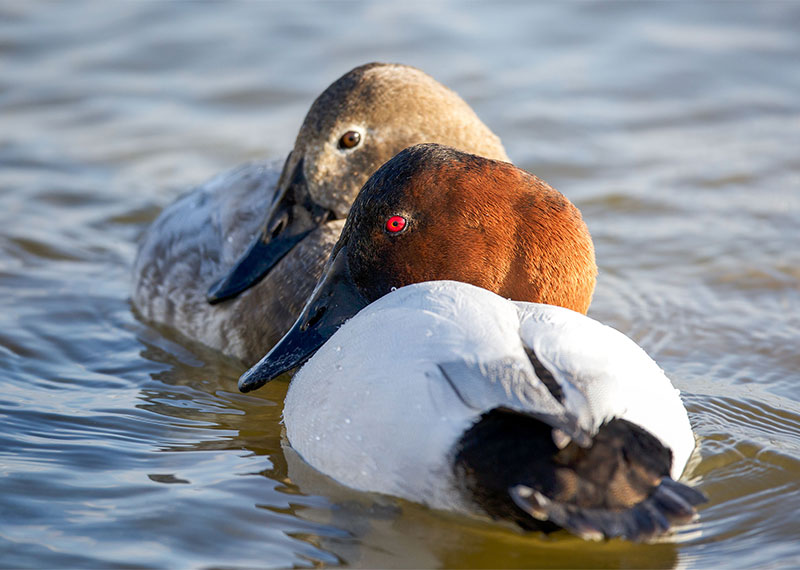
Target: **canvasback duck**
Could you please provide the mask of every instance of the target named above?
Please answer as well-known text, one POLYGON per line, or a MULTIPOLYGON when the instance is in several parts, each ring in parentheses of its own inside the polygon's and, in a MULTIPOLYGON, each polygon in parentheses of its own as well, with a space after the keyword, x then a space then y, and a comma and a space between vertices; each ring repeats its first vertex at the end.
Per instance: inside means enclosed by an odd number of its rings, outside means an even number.
POLYGON ((553 531, 561 527, 586 539, 619 538, 640 541, 652 539, 697 516, 694 507, 705 500, 703 494, 677 481, 694 447, 694 437, 679 394, 655 362, 628 337, 577 312, 550 305, 509 301, 484 289, 456 281, 432 281, 405 286, 376 300, 339 328, 292 379, 282 413, 289 443, 310 466, 351 488, 395 496, 440 509, 512 522, 527 530, 553 531))
POLYGON ((295 320, 318 279, 357 192, 372 172, 403 148, 419 142, 441 142, 474 153, 502 160, 509 160, 500 141, 458 95, 418 69, 403 65, 375 63, 355 68, 330 85, 312 104, 282 170, 272 163, 249 164, 219 176, 190 192, 165 209, 144 235, 133 268, 132 303, 144 319, 172 327, 187 336, 252 364, 284 334, 295 320))
POLYGON ((648 355, 624 335, 581 314, 591 300, 596 273, 591 239, 577 209, 547 184, 516 167, 438 145, 416 145, 397 155, 371 177, 357 198, 319 284, 291 331, 255 366, 240 378, 240 390, 252 390, 313 356, 292 381, 283 414, 290 443, 310 465, 351 487, 394 495, 442 509, 481 514, 514 522, 527 529, 564 528, 586 538, 619 537, 644 541, 691 517, 704 496, 677 481, 694 446, 694 437, 678 392, 648 355))

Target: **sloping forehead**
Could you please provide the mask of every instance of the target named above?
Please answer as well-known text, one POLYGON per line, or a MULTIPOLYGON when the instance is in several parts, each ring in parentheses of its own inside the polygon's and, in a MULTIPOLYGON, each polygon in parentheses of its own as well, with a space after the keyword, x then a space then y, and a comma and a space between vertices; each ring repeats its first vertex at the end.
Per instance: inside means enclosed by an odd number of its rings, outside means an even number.
POLYGON ((434 144, 420 144, 405 149, 379 168, 365 184, 355 201, 351 214, 354 218, 363 213, 401 206, 416 209, 423 207, 447 208, 469 199, 470 194, 508 177, 518 178, 513 171, 518 170, 510 165, 459 151, 450 147, 434 144), (430 203, 445 198, 454 203, 430 203))
POLYGON ((335 81, 319 95, 312 105, 304 123, 304 127, 319 132, 328 129, 339 114, 349 110, 354 113, 367 112, 372 115, 381 113, 382 104, 404 93, 412 93, 420 88, 431 89, 430 85, 438 85, 435 80, 423 72, 412 67, 396 64, 371 63, 355 68, 335 81))

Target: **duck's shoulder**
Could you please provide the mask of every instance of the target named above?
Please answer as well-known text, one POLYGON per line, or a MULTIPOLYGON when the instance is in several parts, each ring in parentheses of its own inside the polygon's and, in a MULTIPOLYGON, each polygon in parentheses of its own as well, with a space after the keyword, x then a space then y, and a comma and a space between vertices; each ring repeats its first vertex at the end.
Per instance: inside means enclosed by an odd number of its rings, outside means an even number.
POLYGON ((643 348, 619 330, 580 313, 561 307, 531 303, 515 302, 519 315, 519 334, 523 343, 547 361, 547 365, 558 368, 573 375, 604 376, 618 380, 637 377, 641 380, 652 378, 666 380, 661 369, 643 348))
POLYGON ((211 280, 217 277, 223 267, 227 267, 243 252, 255 233, 272 197, 279 173, 276 162, 257 162, 243 165, 218 175, 181 196, 163 210, 142 236, 133 269, 133 302, 148 318, 156 318, 151 313, 151 305, 170 293, 202 297, 211 280))
POLYGON ((170 248, 179 247, 182 252, 197 251, 199 244, 219 250, 235 248, 230 244, 246 246, 253 234, 253 228, 262 222, 265 209, 273 195, 279 173, 276 162, 259 162, 245 164, 220 174, 182 195, 164 209, 143 235, 139 252, 139 259, 153 251, 169 256, 170 248))
POLYGON ((221 236, 225 238, 224 263, 235 262, 248 244, 262 223, 272 201, 280 174, 281 162, 272 160, 245 164, 212 179, 206 186, 206 191, 211 197, 210 206, 216 214, 216 221, 221 236))

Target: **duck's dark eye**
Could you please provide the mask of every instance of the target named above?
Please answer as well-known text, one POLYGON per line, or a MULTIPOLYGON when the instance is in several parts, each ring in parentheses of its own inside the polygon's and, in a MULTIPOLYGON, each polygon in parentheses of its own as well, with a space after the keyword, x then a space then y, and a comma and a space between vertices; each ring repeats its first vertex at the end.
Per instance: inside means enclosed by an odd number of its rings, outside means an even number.
POLYGON ((343 149, 351 149, 355 147, 360 143, 361 139, 361 134, 356 131, 349 131, 342 135, 339 141, 339 147, 343 149))
POLYGON ((398 233, 402 231, 406 227, 407 223, 406 219, 403 217, 398 215, 394 215, 389 218, 386 223, 385 227, 387 232, 394 233, 398 233))

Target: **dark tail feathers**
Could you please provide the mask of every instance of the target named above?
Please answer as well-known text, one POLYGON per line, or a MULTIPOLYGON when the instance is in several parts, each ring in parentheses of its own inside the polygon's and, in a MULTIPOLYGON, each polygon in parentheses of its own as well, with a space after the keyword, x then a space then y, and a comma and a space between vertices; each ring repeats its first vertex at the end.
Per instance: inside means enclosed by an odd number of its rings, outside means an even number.
POLYGON ((668 478, 664 478, 659 486, 647 498, 628 509, 616 510, 590 508, 586 509, 573 505, 554 502, 535 490, 524 485, 518 485, 509 489, 509 494, 517 506, 537 520, 551 522, 585 539, 600 540, 606 538, 622 538, 635 541, 646 541, 666 532, 675 524, 682 524, 692 521, 696 516, 695 506, 708 500, 703 494, 692 488, 668 478))
POLYGON ((561 527, 585 538, 596 539, 618 537, 638 541, 650 539, 668 530, 672 525, 693 520, 696 506, 706 500, 701 493, 668 477, 673 460, 671 451, 649 432, 626 420, 614 419, 601 426, 587 444, 559 432, 560 425, 553 425, 549 417, 528 415, 500 408, 488 412, 463 435, 457 447, 454 466, 456 475, 468 497, 493 518, 510 520, 527 529, 552 530, 561 527))

